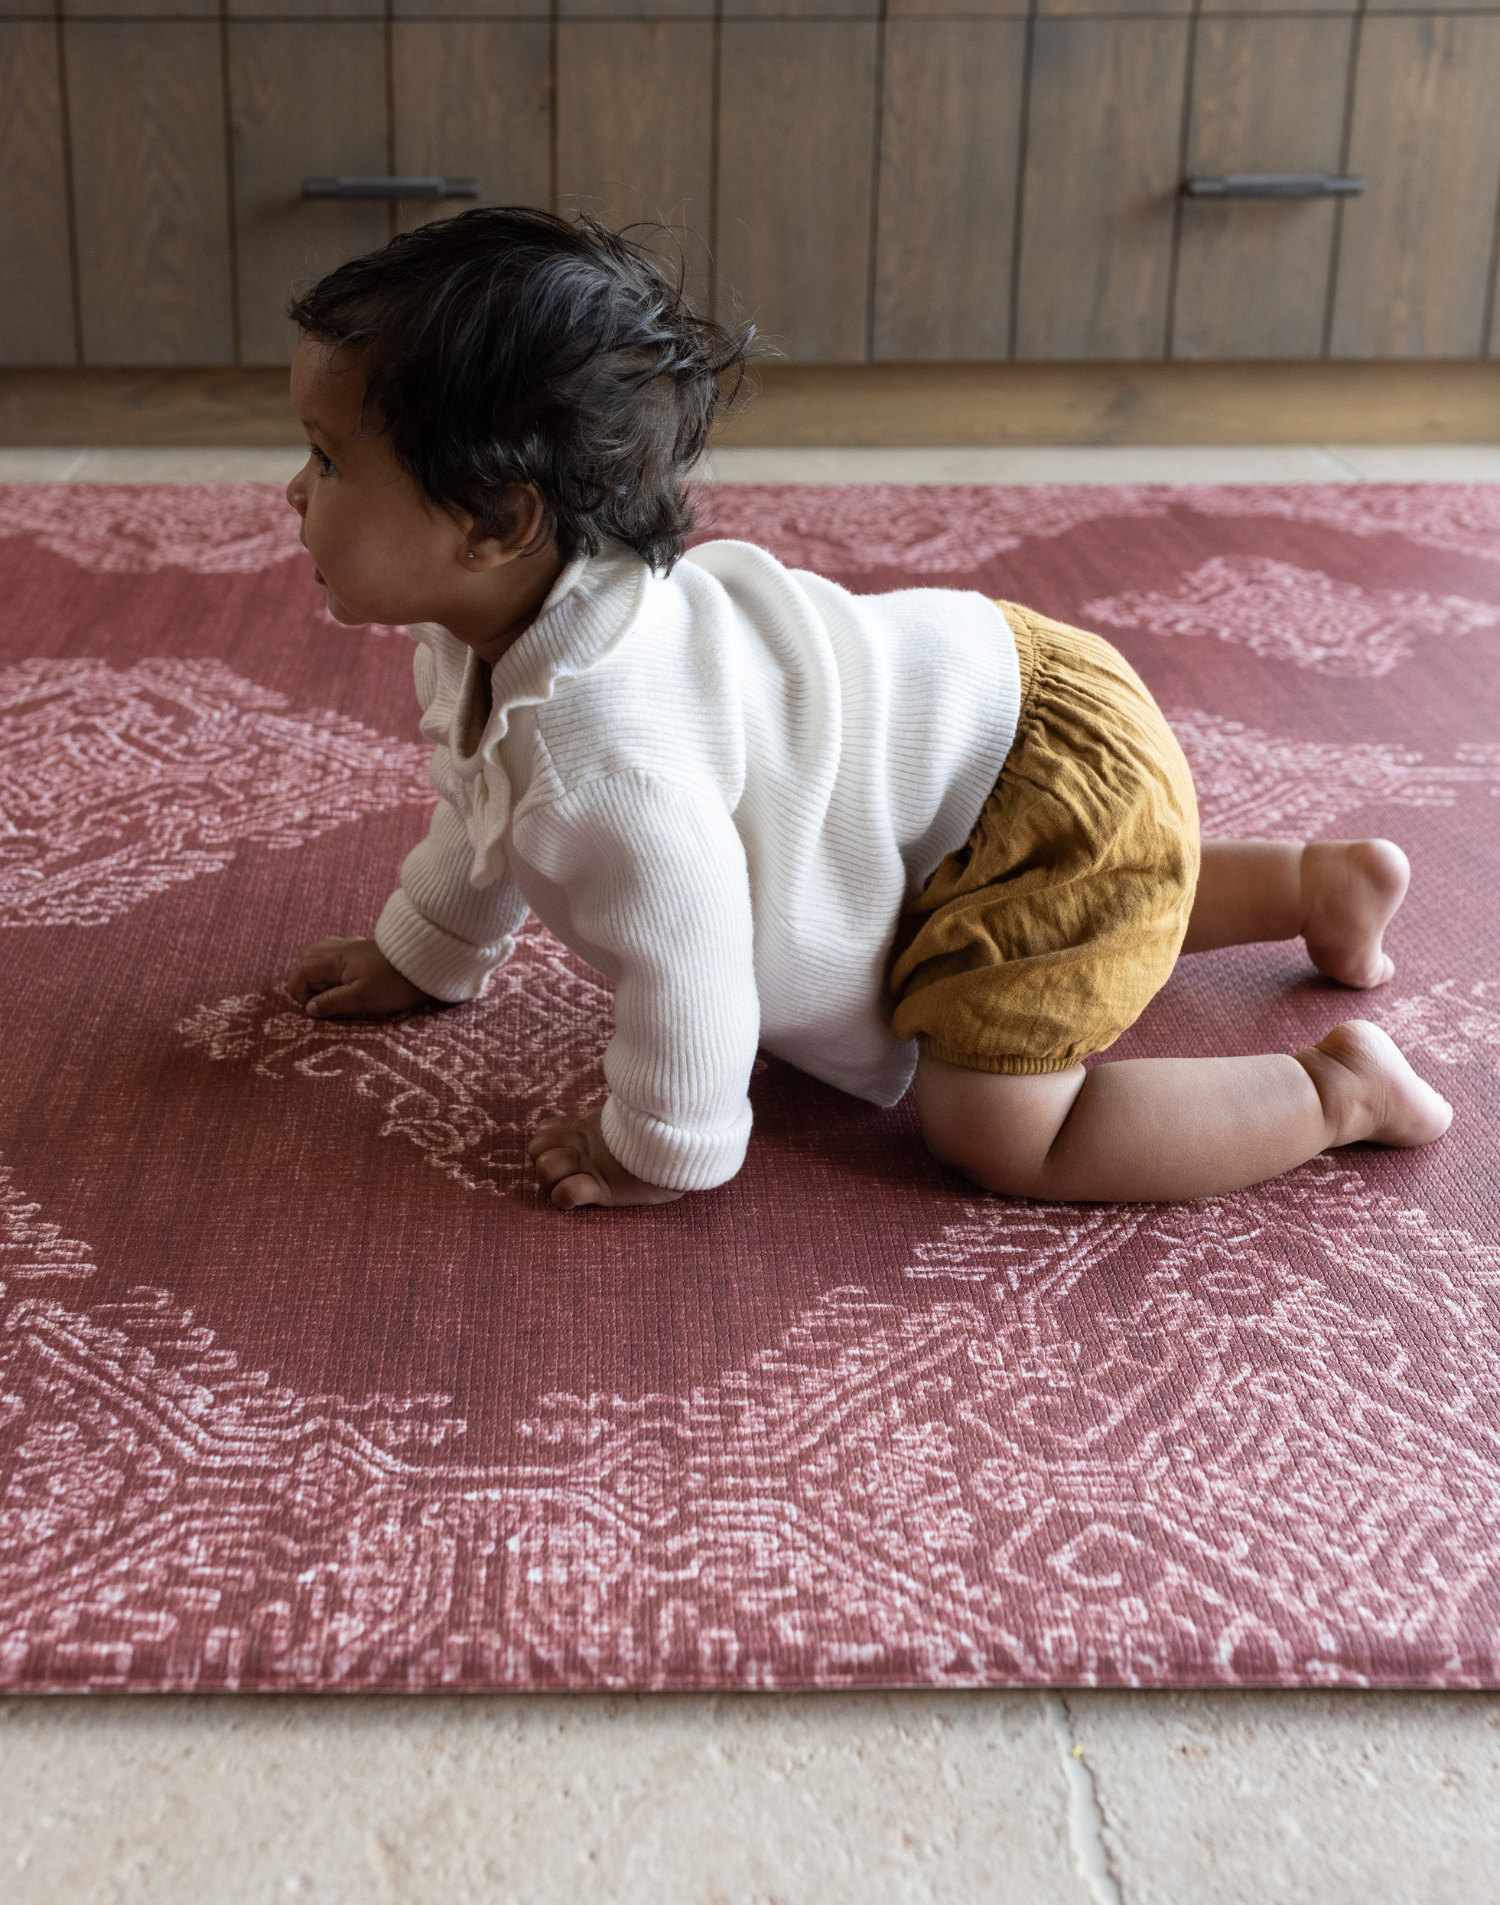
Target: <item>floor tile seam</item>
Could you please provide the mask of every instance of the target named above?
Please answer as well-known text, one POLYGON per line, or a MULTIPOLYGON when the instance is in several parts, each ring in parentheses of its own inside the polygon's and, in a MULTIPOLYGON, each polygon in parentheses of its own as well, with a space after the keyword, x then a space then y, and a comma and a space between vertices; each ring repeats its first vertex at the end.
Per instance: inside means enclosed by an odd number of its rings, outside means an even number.
POLYGON ((1321 451, 1348 473, 1350 480, 1363 483, 1372 480, 1346 452, 1353 451, 1357 453, 1358 446, 1349 445, 1341 446, 1330 444, 1323 444, 1318 446, 1321 451))
POLYGON ((1071 1711, 1064 1695, 1054 1689, 1041 1694, 1044 1716, 1057 1744, 1069 1796, 1069 1834, 1076 1870, 1087 1889, 1093 1905, 1126 1905, 1119 1879, 1104 1838, 1104 1819, 1094 1774, 1075 1735, 1071 1711))

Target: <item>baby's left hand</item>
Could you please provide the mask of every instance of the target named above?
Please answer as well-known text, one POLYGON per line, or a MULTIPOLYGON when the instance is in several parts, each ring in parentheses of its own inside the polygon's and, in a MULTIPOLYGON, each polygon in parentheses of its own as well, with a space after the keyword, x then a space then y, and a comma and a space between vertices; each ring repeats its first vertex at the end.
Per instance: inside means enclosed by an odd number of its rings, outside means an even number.
POLYGON ((678 1199, 685 1193, 650 1184, 628 1172, 613 1156, 602 1138, 600 1107, 586 1114, 553 1118, 539 1125, 528 1146, 528 1154, 554 1207, 566 1211, 588 1205, 611 1206, 661 1204, 678 1199))

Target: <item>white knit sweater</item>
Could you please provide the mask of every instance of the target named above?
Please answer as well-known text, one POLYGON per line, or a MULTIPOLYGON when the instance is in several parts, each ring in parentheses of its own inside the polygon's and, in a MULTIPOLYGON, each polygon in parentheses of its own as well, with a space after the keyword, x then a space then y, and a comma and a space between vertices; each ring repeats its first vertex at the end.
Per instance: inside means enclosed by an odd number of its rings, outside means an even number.
POLYGON ((1020 691, 1014 639, 996 606, 979 594, 925 589, 861 598, 745 544, 719 541, 697 547, 665 578, 619 546, 565 569, 536 620, 493 668, 486 719, 475 653, 435 624, 417 628, 416 681, 440 804, 375 930, 385 956, 421 988, 450 1002, 472 997, 509 953, 528 909, 615 986, 616 1033, 605 1054, 604 1136, 615 1156, 639 1178, 679 1190, 711 1188, 741 1167, 752 1119, 746 1090, 758 1045, 824 1081, 879 1104, 895 1103, 911 1081, 916 1049, 890 1033, 885 976, 899 910, 970 831, 1015 737, 1020 691))

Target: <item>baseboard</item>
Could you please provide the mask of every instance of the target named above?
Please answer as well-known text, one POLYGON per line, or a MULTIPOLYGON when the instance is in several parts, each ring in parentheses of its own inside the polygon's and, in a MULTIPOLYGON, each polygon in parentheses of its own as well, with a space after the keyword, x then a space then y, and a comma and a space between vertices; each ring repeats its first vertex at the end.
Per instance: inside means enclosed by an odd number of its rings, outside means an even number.
MULTIPOLYGON (((1500 360, 1445 361, 1065 364, 765 365, 756 371, 754 396, 718 433, 723 444, 801 446, 1247 445, 1295 443, 1500 443, 1500 360)), ((8 446, 278 446, 303 440, 288 399, 286 371, 275 369, 0 369, 0 444, 8 446)))
POLYGON ((803 366, 770 365, 756 373, 760 388, 753 402, 719 433, 724 444, 802 446, 1244 445, 1302 443, 1500 443, 1500 361, 1451 361, 803 366))

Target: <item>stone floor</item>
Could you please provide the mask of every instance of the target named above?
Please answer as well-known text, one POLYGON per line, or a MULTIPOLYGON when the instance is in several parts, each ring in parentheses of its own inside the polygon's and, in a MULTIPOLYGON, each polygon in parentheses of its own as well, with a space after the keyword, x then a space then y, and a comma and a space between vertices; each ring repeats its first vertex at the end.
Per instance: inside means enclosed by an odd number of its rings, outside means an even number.
MULTIPOLYGON (((742 1696, 275 1696, 14 1699, 0 1703, 0 1894, 5 1905, 238 1905, 298 1898, 345 1905, 648 1905, 1200 1905, 1489 1905, 1500 1897, 1500 1695, 1066 1692, 742 1696)), ((718 481, 1500 481, 1500 446, 1337 446, 1228 449, 729 451, 712 458, 718 481)), ((284 481, 300 461, 293 451, 0 450, 0 481, 284 481)))

